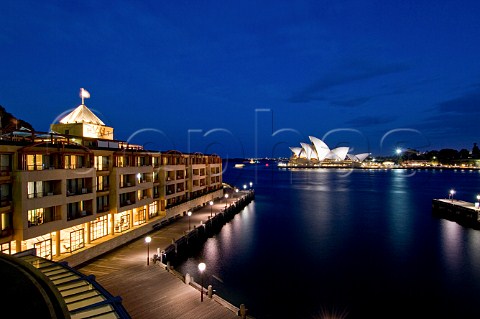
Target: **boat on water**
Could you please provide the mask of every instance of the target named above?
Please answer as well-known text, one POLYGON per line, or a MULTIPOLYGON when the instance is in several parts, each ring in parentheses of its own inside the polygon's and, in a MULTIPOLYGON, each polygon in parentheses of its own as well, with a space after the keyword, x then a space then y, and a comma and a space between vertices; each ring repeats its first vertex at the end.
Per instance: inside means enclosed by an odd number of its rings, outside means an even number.
POLYGON ((235 163, 235 168, 243 168, 245 165, 246 164, 240 163, 236 164, 235 163))

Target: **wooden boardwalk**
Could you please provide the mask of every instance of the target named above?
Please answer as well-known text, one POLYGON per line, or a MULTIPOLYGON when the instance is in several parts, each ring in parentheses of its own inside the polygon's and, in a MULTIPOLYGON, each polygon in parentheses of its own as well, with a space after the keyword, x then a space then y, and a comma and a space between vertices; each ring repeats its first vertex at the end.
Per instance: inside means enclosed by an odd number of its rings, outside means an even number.
POLYGON ((238 315, 214 300, 204 296, 203 302, 200 301, 200 292, 191 286, 186 284, 174 275, 168 272, 158 264, 147 266, 146 264, 129 267, 122 270, 114 272, 97 279, 109 292, 122 297, 122 303, 132 317, 133 318, 142 318, 146 319, 153 318, 178 319, 201 318, 210 319, 239 318, 238 315))
MULTIPOLYGON (((225 201, 217 201, 212 207, 206 206, 199 210, 193 212, 192 217, 184 217, 176 221, 148 234, 152 239, 149 248, 150 261, 147 266, 147 246, 143 237, 133 241, 109 253, 76 268, 85 275, 94 275, 97 281, 112 294, 122 298, 122 303, 133 319, 203 319, 217 319, 240 318, 237 311, 240 305, 231 305, 217 296, 209 297, 205 294, 202 303, 200 299, 200 291, 191 285, 185 284, 183 280, 171 272, 167 271, 163 264, 151 262, 152 255, 157 253, 157 248, 164 249, 177 239, 184 235, 188 228, 206 221, 210 217, 211 211, 218 212, 225 207, 225 201)), ((233 203, 233 198, 228 201, 233 203)))

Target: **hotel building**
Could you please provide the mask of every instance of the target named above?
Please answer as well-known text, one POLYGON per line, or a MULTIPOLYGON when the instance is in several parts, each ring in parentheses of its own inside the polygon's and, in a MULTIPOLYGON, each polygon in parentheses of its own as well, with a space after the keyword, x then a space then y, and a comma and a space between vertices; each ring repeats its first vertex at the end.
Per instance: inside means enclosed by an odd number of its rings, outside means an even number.
POLYGON ((106 126, 81 100, 82 104, 58 122, 51 125, 49 133, 40 133, 22 129, 3 134, 0 141, 0 246, 3 253, 12 254, 35 248, 37 256, 56 261, 65 261, 74 266, 97 256, 151 231, 165 221, 180 217, 190 210, 206 205, 209 201, 223 196, 222 177, 222 162, 220 156, 197 153, 187 154, 175 150, 163 151, 146 150, 141 146, 113 139, 113 128, 106 126))

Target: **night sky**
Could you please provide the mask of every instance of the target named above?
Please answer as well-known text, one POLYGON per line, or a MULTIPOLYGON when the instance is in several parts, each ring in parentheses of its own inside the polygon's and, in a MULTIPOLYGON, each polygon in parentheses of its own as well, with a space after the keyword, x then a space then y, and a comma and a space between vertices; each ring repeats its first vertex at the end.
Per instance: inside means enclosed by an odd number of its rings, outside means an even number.
POLYGON ((330 147, 349 146, 352 154, 369 152, 373 155, 391 155, 396 147, 411 148, 423 151, 446 148, 471 150, 474 142, 480 142, 480 1, 320 1, 41 1, 3 0, 0 13, 0 104, 15 116, 30 123, 39 131, 49 131, 49 125, 80 104, 79 90, 83 87, 92 94, 85 104, 109 126, 114 127, 115 138, 143 145, 148 149, 188 152, 214 153, 226 158, 290 156, 289 146, 298 146, 312 135, 324 140, 330 147))

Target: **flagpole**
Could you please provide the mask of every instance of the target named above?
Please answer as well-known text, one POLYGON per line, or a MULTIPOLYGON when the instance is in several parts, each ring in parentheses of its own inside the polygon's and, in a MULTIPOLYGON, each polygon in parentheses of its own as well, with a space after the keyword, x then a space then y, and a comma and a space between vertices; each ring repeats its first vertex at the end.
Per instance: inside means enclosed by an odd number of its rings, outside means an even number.
POLYGON ((90 98, 90 93, 83 88, 80 89, 80 94, 82 101, 82 105, 84 105, 84 102, 85 98, 90 98))

